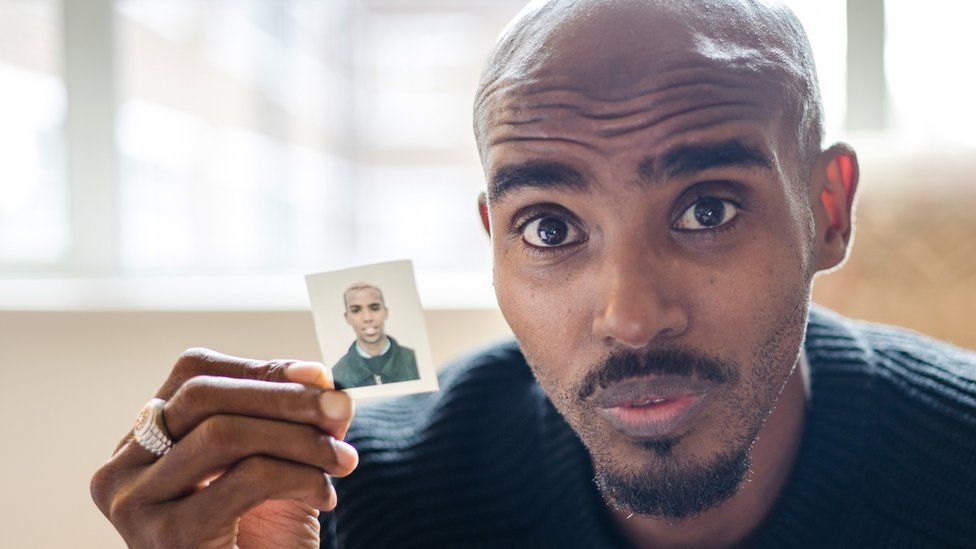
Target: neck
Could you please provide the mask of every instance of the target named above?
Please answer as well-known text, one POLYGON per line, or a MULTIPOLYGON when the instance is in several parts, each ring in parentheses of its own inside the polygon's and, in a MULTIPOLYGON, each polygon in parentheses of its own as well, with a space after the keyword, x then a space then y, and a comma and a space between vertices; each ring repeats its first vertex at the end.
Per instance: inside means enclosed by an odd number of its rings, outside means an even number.
POLYGON ((358 340, 358 345, 372 357, 379 356, 385 348, 388 342, 388 336, 384 335, 377 342, 373 343, 366 342, 362 340, 358 340))
POLYGON ((736 495, 720 505, 693 518, 678 521, 635 515, 611 505, 613 518, 636 547, 728 547, 743 543, 754 533, 771 510, 788 479, 797 455, 802 437, 805 408, 808 396, 808 375, 805 362, 801 360, 788 379, 774 409, 760 433, 751 453, 751 467, 748 481, 744 481, 736 495))

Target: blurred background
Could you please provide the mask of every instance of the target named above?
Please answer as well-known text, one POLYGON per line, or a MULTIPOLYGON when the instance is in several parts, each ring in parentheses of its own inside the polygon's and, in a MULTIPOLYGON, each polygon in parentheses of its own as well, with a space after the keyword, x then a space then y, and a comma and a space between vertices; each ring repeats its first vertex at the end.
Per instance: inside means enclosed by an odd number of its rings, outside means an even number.
MULTIPOLYGON (((490 248, 477 220, 475 197, 484 184, 471 132, 471 104, 482 63, 495 38, 524 2, 502 0, 0 0, 0 361, 1 467, 0 547, 121 547, 121 541, 89 500, 87 478, 106 457, 184 348, 198 344, 254 357, 318 357, 302 274, 351 264, 413 258, 438 365, 472 347, 509 334, 490 289, 490 248)), ((850 316, 906 326, 970 348, 976 347, 976 108, 972 105, 971 33, 976 3, 947 0, 796 0, 791 3, 810 35, 820 76, 829 140, 845 139, 857 148, 863 162, 855 247, 847 266, 816 281, 815 300, 850 316)))

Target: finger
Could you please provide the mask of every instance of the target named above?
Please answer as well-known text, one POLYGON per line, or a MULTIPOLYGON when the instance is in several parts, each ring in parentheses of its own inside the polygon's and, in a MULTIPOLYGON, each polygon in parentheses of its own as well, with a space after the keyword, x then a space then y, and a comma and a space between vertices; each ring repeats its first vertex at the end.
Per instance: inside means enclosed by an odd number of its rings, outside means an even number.
POLYGON ((336 506, 337 495, 328 478, 319 468, 263 456, 255 456, 242 461, 208 486, 184 500, 181 511, 190 517, 205 517, 214 524, 220 524, 235 520, 249 510, 265 501, 275 499, 292 499, 302 501, 317 509, 330 510, 336 506))
POLYGON ((346 393, 331 390, 326 391, 297 383, 271 383, 247 379, 240 379, 212 376, 199 376, 189 379, 164 406, 163 415, 166 426, 174 440, 179 440, 210 416, 224 414, 256 417, 312 425, 340 439, 345 436, 353 415, 353 403, 346 393))
POLYGON ((335 389, 334 380, 331 369, 326 368, 321 363, 301 361, 289 364, 285 371, 285 374, 289 381, 301 383, 316 386, 323 389, 335 389))
POLYGON ((276 360, 266 361, 230 356, 206 348, 193 348, 184 352, 177 361, 169 377, 156 394, 157 398, 169 400, 186 381, 197 376, 206 375, 277 382, 291 381, 286 372, 292 366, 306 378, 316 370, 322 370, 320 374, 314 376, 315 380, 321 378, 323 384, 328 374, 326 368, 319 363, 290 360, 276 360))
POLYGON ((239 416, 222 415, 209 418, 192 431, 155 464, 147 469, 139 478, 139 489, 149 503, 172 500, 197 490, 206 481, 252 456, 263 455, 308 465, 335 476, 345 476, 358 465, 358 455, 352 447, 312 426, 239 416))
POLYGON ((313 542, 321 539, 321 524, 319 518, 320 514, 318 510, 304 502, 286 499, 269 500, 249 510, 246 515, 255 515, 253 519, 240 521, 237 530, 237 545, 238 549, 277 548, 287 548, 310 547, 320 548, 323 544, 313 542))

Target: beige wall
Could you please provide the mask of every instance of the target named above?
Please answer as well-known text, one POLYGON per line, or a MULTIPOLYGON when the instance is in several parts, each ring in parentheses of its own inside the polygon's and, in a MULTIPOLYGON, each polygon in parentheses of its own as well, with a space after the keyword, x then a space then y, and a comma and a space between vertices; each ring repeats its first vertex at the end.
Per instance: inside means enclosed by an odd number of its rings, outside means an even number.
MULTIPOLYGON (((318 354, 310 312, 0 312, 0 366, 3 374, 0 386, 0 473, 0 548, 50 547, 97 548, 124 545, 90 500, 88 482, 93 471, 105 460, 183 349, 203 345, 231 354, 261 358, 318 358, 318 354)), ((510 331, 497 311, 428 311, 427 318, 435 363, 442 364, 477 345, 508 336, 510 331)))

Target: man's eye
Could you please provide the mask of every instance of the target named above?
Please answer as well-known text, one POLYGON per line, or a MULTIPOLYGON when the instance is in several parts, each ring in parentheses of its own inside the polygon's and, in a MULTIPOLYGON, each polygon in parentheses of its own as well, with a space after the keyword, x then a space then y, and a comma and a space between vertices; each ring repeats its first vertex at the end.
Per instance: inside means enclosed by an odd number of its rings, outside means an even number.
POLYGON ((676 222, 674 229, 690 231, 713 229, 726 224, 738 214, 739 206, 732 201, 715 197, 703 197, 687 208, 676 222))
POLYGON ((553 247, 575 243, 581 240, 580 232, 575 226, 560 218, 549 216, 543 216, 530 221, 525 224, 522 230, 522 236, 527 244, 538 247, 553 247))

